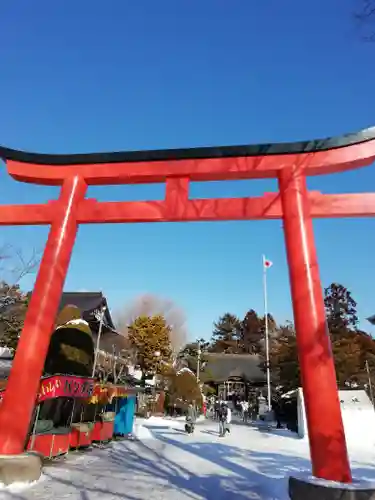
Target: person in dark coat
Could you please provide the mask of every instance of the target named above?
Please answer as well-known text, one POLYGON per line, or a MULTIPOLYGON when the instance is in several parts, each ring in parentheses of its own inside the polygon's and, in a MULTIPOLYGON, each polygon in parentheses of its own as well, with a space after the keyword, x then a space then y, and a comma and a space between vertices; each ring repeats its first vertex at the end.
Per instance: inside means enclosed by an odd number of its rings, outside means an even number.
POLYGON ((275 418, 277 425, 277 429, 281 429, 282 427, 282 422, 281 424, 282 418, 282 407, 280 397, 276 396, 275 396, 272 401, 272 408, 274 412, 275 418))

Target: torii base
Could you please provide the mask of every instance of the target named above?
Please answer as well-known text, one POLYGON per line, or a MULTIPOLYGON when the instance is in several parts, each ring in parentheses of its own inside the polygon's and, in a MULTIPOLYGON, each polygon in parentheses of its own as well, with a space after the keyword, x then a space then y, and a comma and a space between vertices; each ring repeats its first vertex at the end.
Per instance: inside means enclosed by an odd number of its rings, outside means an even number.
POLYGON ((375 485, 373 484, 366 485, 362 483, 355 484, 355 482, 348 484, 334 482, 330 483, 316 480, 298 479, 299 478, 289 477, 289 495, 291 500, 371 500, 375 500, 375 485))
POLYGON ((39 454, 30 452, 32 453, 25 453, 18 455, 0 455, 0 482, 4 485, 9 485, 15 483, 30 483, 36 481, 40 478, 42 471, 42 458, 39 454))

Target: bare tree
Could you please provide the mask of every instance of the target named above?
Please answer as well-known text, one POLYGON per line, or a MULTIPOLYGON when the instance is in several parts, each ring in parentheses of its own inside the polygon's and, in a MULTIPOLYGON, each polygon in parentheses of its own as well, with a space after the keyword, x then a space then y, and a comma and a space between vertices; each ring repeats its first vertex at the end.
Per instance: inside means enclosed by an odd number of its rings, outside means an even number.
POLYGON ((0 271, 1 281, 6 283, 11 287, 16 287, 25 276, 35 273, 38 267, 40 260, 40 252, 38 252, 34 249, 32 249, 27 257, 22 250, 9 244, 0 245, 0 271))
POLYGON ((13 352, 16 350, 22 329, 27 307, 27 295, 21 291, 19 283, 26 275, 36 272, 39 261, 39 255, 34 249, 26 259, 21 250, 20 250, 8 244, 0 246, 0 346, 7 347, 13 352))
POLYGON ((162 315, 171 329, 170 340, 174 358, 175 358, 182 347, 186 344, 187 334, 186 318, 184 312, 173 301, 150 294, 146 294, 137 298, 130 304, 117 314, 117 323, 119 331, 127 338, 127 328, 138 316, 145 316, 162 315))
POLYGON ((129 362, 126 351, 120 353, 116 351, 116 346, 113 345, 112 354, 104 351, 99 351, 98 355, 98 359, 95 376, 104 383, 111 382, 115 384, 120 383, 123 377, 127 375, 129 362))

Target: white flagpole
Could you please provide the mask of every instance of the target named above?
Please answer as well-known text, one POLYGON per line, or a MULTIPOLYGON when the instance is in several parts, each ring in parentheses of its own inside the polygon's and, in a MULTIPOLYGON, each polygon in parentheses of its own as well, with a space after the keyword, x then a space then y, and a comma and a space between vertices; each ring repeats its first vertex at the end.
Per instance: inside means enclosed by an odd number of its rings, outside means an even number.
POLYGON ((267 396, 268 410, 271 411, 271 378, 270 373, 269 340, 269 336, 268 313, 268 308, 267 285, 267 274, 266 259, 263 254, 263 281, 264 303, 265 330, 265 337, 266 359, 266 365, 267 387, 267 396))

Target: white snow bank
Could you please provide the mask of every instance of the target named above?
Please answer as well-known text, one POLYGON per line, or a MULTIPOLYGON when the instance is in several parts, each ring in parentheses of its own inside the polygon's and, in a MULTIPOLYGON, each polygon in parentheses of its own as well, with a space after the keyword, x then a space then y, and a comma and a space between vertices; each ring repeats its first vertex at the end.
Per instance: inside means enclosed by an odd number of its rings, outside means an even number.
POLYGON ((150 429, 149 429, 142 424, 135 424, 134 427, 133 434, 135 438, 141 441, 145 440, 154 439, 154 437, 150 429))
MULTIPOLYGON (((347 444, 351 448, 375 448, 375 412, 371 402, 365 391, 361 390, 340 390, 339 395, 341 406, 341 411, 347 444)), ((302 389, 298 389, 298 433, 301 438, 308 439, 308 433, 305 407, 302 389)))
POLYGON ((136 418, 133 429, 133 434, 136 439, 142 440, 155 439, 155 438, 150 428, 161 428, 166 427, 167 421, 162 417, 152 416, 148 419, 136 418))
POLYGON ((42 474, 40 478, 38 480, 31 482, 16 482, 9 485, 6 485, 2 483, 0 483, 0 492, 18 493, 26 490, 41 483, 45 478, 46 477, 42 474))
POLYGON ((12 357, 12 353, 10 349, 7 347, 0 347, 0 358, 10 358, 12 357))

